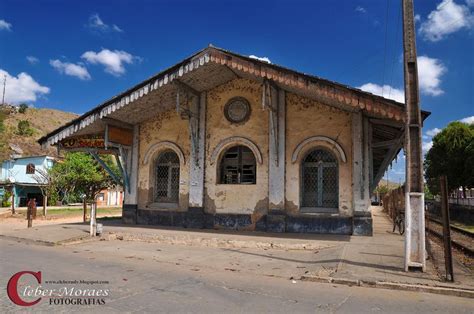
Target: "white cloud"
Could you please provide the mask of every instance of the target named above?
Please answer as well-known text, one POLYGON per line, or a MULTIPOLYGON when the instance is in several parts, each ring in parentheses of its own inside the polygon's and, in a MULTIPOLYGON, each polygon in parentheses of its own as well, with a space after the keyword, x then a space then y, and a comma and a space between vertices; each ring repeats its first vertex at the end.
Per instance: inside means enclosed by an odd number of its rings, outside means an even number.
POLYGON ((39 96, 50 93, 50 88, 41 85, 36 81, 28 74, 24 72, 20 73, 16 76, 12 76, 6 71, 0 68, 0 76, 3 84, 3 78, 6 77, 5 102, 11 104, 18 104, 24 102, 32 102, 36 101, 39 96))
POLYGON ((101 32, 122 32, 124 31, 117 26, 117 25, 113 24, 111 25, 105 24, 98 14, 96 13, 97 14, 93 14, 89 17, 89 21, 87 25, 87 26, 92 29, 101 32))
POLYGON ((421 21, 421 16, 418 14, 417 13, 414 17, 414 19, 415 23, 421 21))
POLYGON ((426 135, 430 136, 428 137, 433 137, 442 131, 442 130, 438 128, 433 128, 435 129, 431 129, 427 131, 426 130, 426 135))
POLYGON ((255 59, 261 61, 266 62, 271 64, 271 60, 267 57, 259 57, 254 55, 250 55, 249 58, 255 59))
POLYGON ((140 58, 132 55, 127 52, 123 51, 116 50, 112 51, 107 49, 102 49, 100 52, 88 51, 84 53, 81 57, 91 64, 100 64, 105 66, 105 72, 109 73, 116 76, 119 76, 125 73, 125 69, 124 64, 133 64, 135 60, 140 60, 140 58))
MULTIPOLYGON (((463 28, 472 28, 474 17, 467 5, 458 5, 452 0, 443 0, 437 7, 436 9, 429 14, 427 20, 421 24, 419 31, 423 36, 427 40, 435 42, 443 39, 448 35, 457 31, 463 28)), ((470 0, 466 2, 470 5, 474 1, 470 0)))
POLYGON ((27 56, 26 58, 29 63, 33 65, 39 63, 39 59, 37 57, 31 56, 27 56))
POLYGON ((13 24, 9 23, 2 19, 0 19, 0 30, 4 30, 11 31, 12 25, 13 24))
POLYGON ((356 12, 365 13, 367 12, 365 8, 360 6, 357 6, 355 9, 356 12))
POLYGON ((82 80, 87 80, 91 79, 91 77, 89 73, 85 67, 81 65, 67 62, 63 62, 59 60, 55 59, 57 60, 50 60, 50 65, 54 68, 60 73, 70 76, 73 76, 78 78, 82 80))
POLYGON ((441 80, 441 76, 447 71, 446 67, 442 64, 440 60, 432 58, 425 56, 420 56, 417 58, 418 64, 418 69, 419 83, 420 91, 425 94, 433 96, 437 96, 442 94, 445 92, 440 88, 441 80))
POLYGON ((398 102, 403 103, 405 102, 404 95, 404 91, 388 85, 384 85, 383 87, 377 84, 371 83, 367 83, 357 88, 359 88, 364 91, 387 98, 394 100, 398 102))
MULTIPOLYGON (((418 64, 419 87, 421 93, 433 96, 437 96, 443 94, 444 92, 440 87, 442 76, 447 70, 440 60, 434 58, 430 58, 426 56, 420 56, 417 58, 418 64)), ((404 90, 386 85, 381 86, 375 83, 367 83, 358 87, 358 88, 364 91, 391 99, 401 103, 405 103, 404 90)))
MULTIPOLYGON (((469 116, 471 117, 467 117, 460 120, 461 122, 469 124, 474 124, 474 116, 469 116)), ((473 1, 474 3, 474 0, 473 1)))
POLYGON ((423 142, 422 145, 422 151, 426 153, 428 151, 432 148, 433 144, 433 141, 428 141, 430 142, 423 142))

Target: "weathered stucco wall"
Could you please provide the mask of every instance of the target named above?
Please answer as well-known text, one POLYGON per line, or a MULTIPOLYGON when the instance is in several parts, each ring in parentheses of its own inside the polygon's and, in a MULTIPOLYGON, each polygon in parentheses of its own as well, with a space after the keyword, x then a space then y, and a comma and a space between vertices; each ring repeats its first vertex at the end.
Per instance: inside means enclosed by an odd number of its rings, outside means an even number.
POLYGON ((263 110, 261 106, 261 85, 252 81, 241 79, 237 79, 220 86, 208 92, 207 104, 206 131, 206 157, 205 184, 205 210, 210 213, 265 214, 268 207, 268 112, 263 110), (257 164, 257 172, 256 185, 239 185, 217 184, 218 180, 217 176, 219 164, 219 159, 212 165, 209 157, 219 143, 227 138, 236 136, 244 137, 250 140, 258 147, 263 159, 263 164, 257 164), (232 98, 237 96, 246 98, 249 102, 251 107, 251 113, 248 120, 240 124, 232 124, 224 117, 224 105, 232 98))
MULTIPOLYGON (((266 214, 268 209, 268 111, 261 108, 261 84, 243 79, 237 79, 208 91, 207 97, 206 126, 204 209, 208 213, 237 214, 251 214, 253 223, 262 215, 266 214), (262 163, 257 163, 257 185, 238 185, 218 184, 219 157, 214 164, 210 158, 220 143, 230 137, 244 137, 256 145, 262 156, 262 163), (224 106, 232 97, 244 97, 249 101, 252 111, 248 120, 240 124, 229 123, 224 114, 224 106)), ((298 160, 293 164, 292 156, 298 145, 306 139, 315 136, 324 136, 336 141, 344 151, 346 158, 345 162, 339 159, 339 213, 343 216, 351 216, 353 211, 352 200, 352 160, 351 113, 343 111, 291 93, 286 93, 286 181, 286 212, 291 215, 300 215, 300 180, 301 162, 309 151, 319 146, 331 151, 339 158, 333 146, 326 142, 315 142, 307 146, 300 152, 298 160)), ((165 209, 153 204, 153 162, 162 150, 158 150, 150 156, 150 152, 157 143, 168 141, 176 144, 184 154, 185 162, 180 168, 179 210, 187 210, 188 206, 189 190, 188 186, 190 146, 188 122, 172 110, 161 114, 140 125, 140 133, 138 191, 138 206, 142 209, 165 209)), ((223 153, 224 149, 218 153, 223 153)))
POLYGON ((345 153, 347 159, 345 163, 339 160, 339 213, 344 216, 352 214, 352 157, 351 114, 338 109, 321 104, 317 102, 288 92, 286 98, 287 103, 286 160, 286 212, 291 215, 296 215, 299 213, 300 201, 300 170, 301 162, 309 151, 317 146, 327 148, 338 156, 331 144, 323 142, 318 142, 308 146, 300 153, 297 161, 292 164, 292 155, 298 145, 307 138, 315 136, 325 136, 334 140, 341 146, 345 153))
POLYGON ((161 208, 153 203, 154 167, 154 163, 159 154, 170 148, 163 147, 157 150, 150 156, 150 152, 157 143, 168 141, 174 143, 182 150, 186 162, 180 162, 179 208, 179 210, 187 210, 188 206, 188 189, 190 144, 189 137, 188 121, 182 119, 173 109, 159 114, 155 117, 140 125, 139 169, 138 184, 138 205, 140 209, 153 208, 162 209, 166 210, 166 208, 161 208), (147 155, 151 158, 145 158, 147 155))

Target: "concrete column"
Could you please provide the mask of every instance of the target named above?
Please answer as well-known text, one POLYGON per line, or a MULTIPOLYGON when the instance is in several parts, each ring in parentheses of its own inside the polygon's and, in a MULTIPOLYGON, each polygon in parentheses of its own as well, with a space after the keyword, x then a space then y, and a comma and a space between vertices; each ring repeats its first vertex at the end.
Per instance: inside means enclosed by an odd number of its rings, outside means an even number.
MULTIPOLYGON (((190 166, 189 195, 189 208, 203 208, 204 198, 204 179, 205 157, 205 148, 206 116, 207 94, 206 92, 202 92, 199 97, 199 100, 193 103, 191 110, 191 112, 197 113, 197 117, 192 117, 189 119, 197 119, 197 141, 195 149, 191 149, 191 155, 189 160, 190 166)), ((190 120, 189 123, 196 123, 190 120)), ((193 141, 192 134, 191 136, 191 141, 193 141)))
POLYGON ((354 216, 353 219, 353 235, 372 235, 372 222, 370 210, 370 193, 369 189, 370 179, 370 166, 371 162, 370 149, 370 138, 369 125, 368 121, 361 112, 352 113, 352 181, 353 203, 354 216))
POLYGON ((271 106, 269 109, 269 142, 268 179, 269 181, 268 186, 269 210, 266 221, 266 230, 272 232, 285 232, 286 228, 285 204, 285 148, 286 124, 286 95, 284 90, 271 86, 271 106))
POLYGON ((269 179, 269 211, 284 211, 285 207, 285 145, 286 123, 286 96, 284 90, 278 89, 272 87, 272 105, 273 111, 269 109, 269 179))
POLYGON ((124 200, 122 218, 125 223, 136 223, 137 215, 137 209, 138 197, 137 193, 138 187, 139 144, 139 125, 135 125, 133 131, 133 143, 131 149, 129 150, 125 167, 129 176, 129 180, 130 190, 124 187, 124 200))

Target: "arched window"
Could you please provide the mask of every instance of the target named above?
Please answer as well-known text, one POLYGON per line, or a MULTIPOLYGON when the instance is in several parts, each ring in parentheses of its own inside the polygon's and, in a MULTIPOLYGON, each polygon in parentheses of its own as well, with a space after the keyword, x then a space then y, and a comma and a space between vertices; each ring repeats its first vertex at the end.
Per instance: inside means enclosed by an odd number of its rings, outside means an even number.
POLYGON ((256 184, 256 160, 254 154, 248 147, 240 145, 241 146, 235 146, 228 149, 223 153, 220 165, 220 184, 256 184))
POLYGON ((35 165, 33 163, 29 163, 28 165, 27 163, 26 170, 26 174, 35 174, 35 165))
POLYGON ((301 207, 320 209, 338 209, 338 163, 333 154, 326 150, 322 149, 315 149, 308 154, 304 159, 302 163, 302 178, 301 182, 302 202, 301 207))
POLYGON ((155 186, 154 201, 160 203, 178 203, 179 197, 179 180, 180 166, 179 159, 176 153, 172 151, 165 151, 160 154, 156 160, 155 167, 155 186))

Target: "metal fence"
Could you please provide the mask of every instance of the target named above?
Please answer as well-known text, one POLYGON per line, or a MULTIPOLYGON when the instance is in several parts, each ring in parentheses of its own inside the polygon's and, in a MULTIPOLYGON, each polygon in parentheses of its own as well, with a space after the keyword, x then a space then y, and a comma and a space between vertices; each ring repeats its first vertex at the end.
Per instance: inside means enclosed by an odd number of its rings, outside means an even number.
POLYGON ((468 206, 474 207, 474 198, 449 198, 449 203, 451 204, 455 204, 459 205, 468 206))
POLYGON ((390 191, 384 195, 382 202, 383 207, 384 211, 388 213, 389 217, 394 220, 398 212, 405 212, 405 192, 404 185, 398 188, 390 191))

